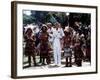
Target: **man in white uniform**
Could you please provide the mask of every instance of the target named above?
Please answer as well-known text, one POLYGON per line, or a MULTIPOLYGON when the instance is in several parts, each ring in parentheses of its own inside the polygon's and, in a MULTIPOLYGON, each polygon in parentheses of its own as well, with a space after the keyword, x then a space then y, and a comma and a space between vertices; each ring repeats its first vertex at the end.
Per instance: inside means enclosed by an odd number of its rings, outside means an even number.
POLYGON ((54 58, 54 62, 56 66, 60 66, 61 64, 61 44, 60 40, 63 38, 64 34, 64 33, 59 23, 55 23, 55 27, 52 29, 53 35, 52 34, 53 42, 53 46, 54 58))

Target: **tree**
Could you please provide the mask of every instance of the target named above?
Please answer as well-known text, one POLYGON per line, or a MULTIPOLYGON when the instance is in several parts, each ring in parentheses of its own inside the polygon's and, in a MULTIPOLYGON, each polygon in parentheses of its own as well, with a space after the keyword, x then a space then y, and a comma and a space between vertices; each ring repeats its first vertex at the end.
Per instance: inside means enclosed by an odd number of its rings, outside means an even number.
POLYGON ((23 15, 23 24, 25 25, 33 23, 35 23, 35 17, 30 15, 31 16, 24 14, 23 15))

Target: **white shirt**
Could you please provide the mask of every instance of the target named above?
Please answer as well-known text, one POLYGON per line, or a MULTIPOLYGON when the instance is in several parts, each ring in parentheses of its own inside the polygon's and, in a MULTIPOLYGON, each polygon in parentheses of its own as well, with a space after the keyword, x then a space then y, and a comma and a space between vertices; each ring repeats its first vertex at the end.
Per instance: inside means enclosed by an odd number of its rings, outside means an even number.
POLYGON ((49 34, 49 42, 52 42, 53 41, 52 34, 53 36, 52 27, 50 30, 50 27, 47 31, 49 34))

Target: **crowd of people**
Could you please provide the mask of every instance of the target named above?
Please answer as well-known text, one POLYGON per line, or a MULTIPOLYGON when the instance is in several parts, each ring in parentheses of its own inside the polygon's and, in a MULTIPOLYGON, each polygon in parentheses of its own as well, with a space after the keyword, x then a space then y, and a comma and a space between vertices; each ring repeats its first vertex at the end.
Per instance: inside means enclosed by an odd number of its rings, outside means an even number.
POLYGON ((62 57, 66 60, 65 65, 65 67, 71 67, 73 65, 72 60, 72 55, 74 58, 74 63, 78 66, 82 66, 82 61, 87 61, 91 62, 91 35, 90 24, 89 26, 83 25, 79 22, 75 22, 75 25, 72 27, 68 26, 70 25, 64 27, 63 29, 61 25, 59 22, 57 22, 53 24, 51 23, 42 24, 41 27, 38 32, 35 32, 35 29, 37 28, 31 29, 33 28, 27 28, 24 32, 24 41, 25 45, 24 50, 24 55, 28 57, 28 62, 30 67, 32 63, 33 62, 34 66, 38 66, 38 63, 41 63, 41 65, 50 65, 52 61, 53 62, 55 66, 60 66, 62 65, 61 61, 62 57), (36 61, 36 56, 38 55, 39 57, 39 62, 36 61), (31 61, 31 57, 32 59, 33 61, 31 61))

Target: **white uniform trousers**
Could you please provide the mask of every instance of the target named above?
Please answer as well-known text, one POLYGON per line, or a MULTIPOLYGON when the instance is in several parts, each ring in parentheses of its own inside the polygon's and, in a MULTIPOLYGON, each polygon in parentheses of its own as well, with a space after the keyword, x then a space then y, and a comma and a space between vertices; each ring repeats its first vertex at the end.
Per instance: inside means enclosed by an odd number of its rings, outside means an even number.
POLYGON ((58 39, 57 38, 54 42, 53 47, 54 57, 54 61, 55 65, 61 65, 61 49, 60 40, 58 39))

